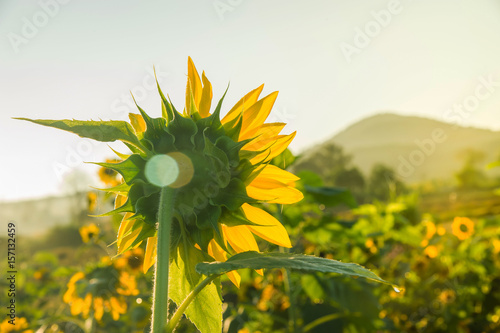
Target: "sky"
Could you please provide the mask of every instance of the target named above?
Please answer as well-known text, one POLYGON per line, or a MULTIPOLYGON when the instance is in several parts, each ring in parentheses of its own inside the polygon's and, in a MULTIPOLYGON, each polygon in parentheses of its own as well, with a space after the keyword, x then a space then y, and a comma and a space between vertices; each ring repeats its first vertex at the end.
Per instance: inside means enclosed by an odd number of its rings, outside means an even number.
MULTIPOLYGON (((416 115, 483 128, 500 129, 500 2, 493 0, 476 1, 444 0, 361 0, 357 1, 319 0, 313 1, 215 0, 149 1, 127 0, 0 0, 0 202, 62 194, 70 188, 70 179, 100 186, 95 176, 96 166, 83 162, 99 162, 114 156, 107 144, 93 142, 65 132, 12 119, 18 117, 41 119, 127 119, 128 112, 138 112, 131 105, 130 91, 134 94, 139 104, 154 117, 161 114, 160 100, 152 82, 154 65, 163 91, 168 92, 177 108, 183 109, 188 56, 192 57, 199 71, 204 70, 214 88, 214 99, 218 99, 230 83, 223 110, 227 112, 234 103, 247 92, 265 82, 264 94, 280 91, 269 121, 286 121, 285 133, 298 132, 290 147, 294 153, 299 153, 325 140, 365 117, 387 111, 407 115, 416 115)), ((110 147, 124 150, 118 142, 110 147)))

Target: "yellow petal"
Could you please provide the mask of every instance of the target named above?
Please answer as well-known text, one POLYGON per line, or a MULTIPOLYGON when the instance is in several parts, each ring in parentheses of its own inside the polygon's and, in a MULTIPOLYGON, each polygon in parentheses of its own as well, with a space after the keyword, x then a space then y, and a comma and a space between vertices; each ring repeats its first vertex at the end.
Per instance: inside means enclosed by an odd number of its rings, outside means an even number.
POLYGON ((84 300, 82 307, 82 313, 83 317, 87 318, 92 304, 92 295, 89 293, 87 293, 84 300))
POLYGON ((76 287, 72 286, 70 287, 69 287, 63 296, 63 300, 64 302, 70 304, 73 299, 73 293, 75 292, 75 288, 76 287))
MULTIPOLYGON (((264 201, 270 203, 288 204, 292 204, 298 202, 303 199, 303 194, 298 190, 292 187, 286 185, 282 187, 272 188, 265 188, 257 187, 250 185, 246 187, 246 191, 248 196, 257 200, 264 201)), ((272 184, 271 182, 268 184, 272 184)))
POLYGON ((253 235, 247 227, 248 226, 244 225, 229 227, 225 225, 222 225, 222 229, 225 237, 233 249, 238 253, 249 251, 255 251, 259 252, 258 246, 253 235))
MULTIPOLYGON (((214 258, 216 260, 221 262, 225 262, 227 260, 227 256, 225 251, 220 247, 214 239, 212 239, 209 244, 208 247, 208 254, 214 258)), ((241 276, 235 271, 231 271, 226 273, 228 277, 233 283, 233 284, 239 288, 241 279, 241 276)))
POLYGON ((243 98, 240 99, 226 115, 221 121, 222 125, 235 119, 257 101, 259 96, 263 89, 264 85, 262 85, 246 94, 243 98))
POLYGON ((296 135, 296 131, 288 135, 281 135, 273 139, 268 140, 275 140, 268 148, 261 153, 251 159, 250 162, 255 165, 256 164, 268 161, 282 153, 288 146, 296 135))
POLYGON ((210 82, 206 77, 204 72, 202 72, 203 87, 202 92, 201 99, 199 107, 199 113, 202 118, 203 118, 207 117, 210 113, 211 101, 213 96, 212 87, 211 83, 210 82))
POLYGON ((100 321, 102 318, 104 311, 103 303, 103 299, 101 297, 97 297, 95 298, 94 299, 94 306, 93 304, 94 312, 94 316, 96 320, 100 321))
POLYGON ((186 102, 185 106, 186 106, 185 112, 189 115, 191 111, 191 96, 193 97, 195 105, 194 105, 197 110, 201 99, 202 91, 202 85, 200 80, 199 75, 193 62, 191 58, 192 57, 188 57, 188 78, 186 90, 186 102))
POLYGON ((255 151, 261 150, 267 143, 269 139, 276 137, 286 125, 285 123, 267 123, 269 124, 264 124, 259 128, 255 134, 255 139, 246 144, 242 149, 244 150, 255 151))
POLYGON ((126 202, 128 198, 127 196, 119 194, 118 193, 115 199, 114 208, 115 209, 116 209, 124 205, 126 202))
MULTIPOLYGON (((117 238, 118 254, 123 253, 128 247, 132 245, 135 240, 142 230, 142 225, 133 230, 135 223, 140 223, 135 220, 128 220, 132 213, 127 213, 124 217, 120 225, 117 238)), ((139 242, 135 247, 139 246, 140 244, 139 242)))
POLYGON ((142 133, 146 131, 146 124, 143 118, 140 114, 129 113, 129 118, 132 126, 136 132, 137 134, 142 133))
POLYGON ((146 251, 145 251, 143 267, 144 273, 148 273, 147 272, 152 265, 156 262, 157 241, 157 236, 153 236, 155 237, 149 237, 147 241, 146 251))
POLYGON ((243 112, 243 119, 241 132, 239 137, 240 141, 254 137, 257 132, 264 123, 269 115, 277 97, 278 93, 277 91, 268 95, 255 103, 247 110, 243 112))
POLYGON ((250 185, 258 187, 260 183, 274 180, 287 185, 292 185, 294 182, 299 180, 300 178, 293 174, 276 166, 268 164, 261 170, 259 170, 258 175, 254 179, 250 185))
POLYGON ((253 233, 266 240, 277 245, 290 248, 291 244, 289 237, 286 230, 280 222, 270 214, 266 212, 261 209, 257 208, 246 203, 241 206, 246 216, 250 221, 259 225, 260 226, 256 226, 250 225, 248 227, 253 233))
POLYGON ((75 316, 81 313, 83 309, 84 305, 84 300, 80 298, 76 298, 78 299, 73 300, 70 310, 72 315, 75 316))

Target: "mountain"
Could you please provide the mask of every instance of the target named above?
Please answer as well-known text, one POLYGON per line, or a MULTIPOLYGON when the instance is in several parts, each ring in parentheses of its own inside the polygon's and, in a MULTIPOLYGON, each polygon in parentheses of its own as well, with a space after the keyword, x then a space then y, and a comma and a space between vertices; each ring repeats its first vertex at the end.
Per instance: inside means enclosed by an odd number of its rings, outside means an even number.
POLYGON ((500 132, 470 127, 463 127, 431 119, 413 116, 405 116, 389 113, 382 113, 364 119, 348 127, 325 142, 309 150, 303 154, 299 162, 305 164, 309 163, 326 149, 327 145, 332 143, 343 147, 345 153, 350 154, 353 158, 351 163, 358 167, 367 176, 374 164, 381 163, 393 168, 402 180, 410 183, 436 179, 450 179, 464 164, 467 156, 466 151, 470 149, 483 153, 485 157, 478 161, 478 166, 483 166, 500 158, 500 132))

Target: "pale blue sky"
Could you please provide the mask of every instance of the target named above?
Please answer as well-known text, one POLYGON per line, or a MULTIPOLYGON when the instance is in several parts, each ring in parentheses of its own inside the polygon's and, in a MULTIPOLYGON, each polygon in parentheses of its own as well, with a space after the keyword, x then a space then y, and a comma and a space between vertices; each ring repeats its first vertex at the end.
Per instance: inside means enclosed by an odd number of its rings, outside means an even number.
MULTIPOLYGON (((129 89, 135 93, 141 105, 154 116, 160 114, 159 100, 156 92, 150 88, 152 65, 156 66, 163 89, 168 92, 179 109, 183 108, 187 56, 191 56, 199 70, 204 70, 214 86, 214 97, 218 98, 231 81, 225 111, 246 92, 265 82, 265 93, 280 90, 272 120, 287 121, 286 132, 299 131, 291 147, 296 153, 330 137, 347 126, 369 115, 388 110, 402 114, 423 115, 443 120, 446 111, 473 94, 483 78, 500 82, 500 3, 494 0, 474 1, 441 0, 345 1, 184 0, 180 1, 84 0, 40 0, 0 0, 0 132, 2 159, 0 166, 0 201, 60 193, 61 181, 54 168, 65 171, 62 165, 93 172, 95 168, 78 162, 75 153, 84 161, 100 161, 113 155, 106 144, 91 145, 85 140, 64 132, 10 119, 11 117, 97 119, 126 119, 126 112, 135 110, 127 106, 129 89), (348 44, 355 48, 359 32, 367 29, 371 36, 348 60, 340 47, 348 44), (380 24, 375 19, 374 12, 379 14, 380 24)), ((467 125, 499 129, 500 85, 462 120, 467 125)))

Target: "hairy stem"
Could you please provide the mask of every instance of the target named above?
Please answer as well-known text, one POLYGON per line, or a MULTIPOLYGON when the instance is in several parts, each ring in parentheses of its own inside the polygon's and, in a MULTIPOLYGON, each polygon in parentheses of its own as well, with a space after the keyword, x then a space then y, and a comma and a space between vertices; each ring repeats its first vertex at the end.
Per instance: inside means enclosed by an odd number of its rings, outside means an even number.
POLYGON ((167 187, 163 187, 161 191, 158 218, 157 245, 157 257, 155 267, 152 316, 152 322, 151 333, 163 333, 167 323, 168 309, 168 289, 170 242, 170 237, 172 222, 172 215, 174 204, 174 189, 167 187))

